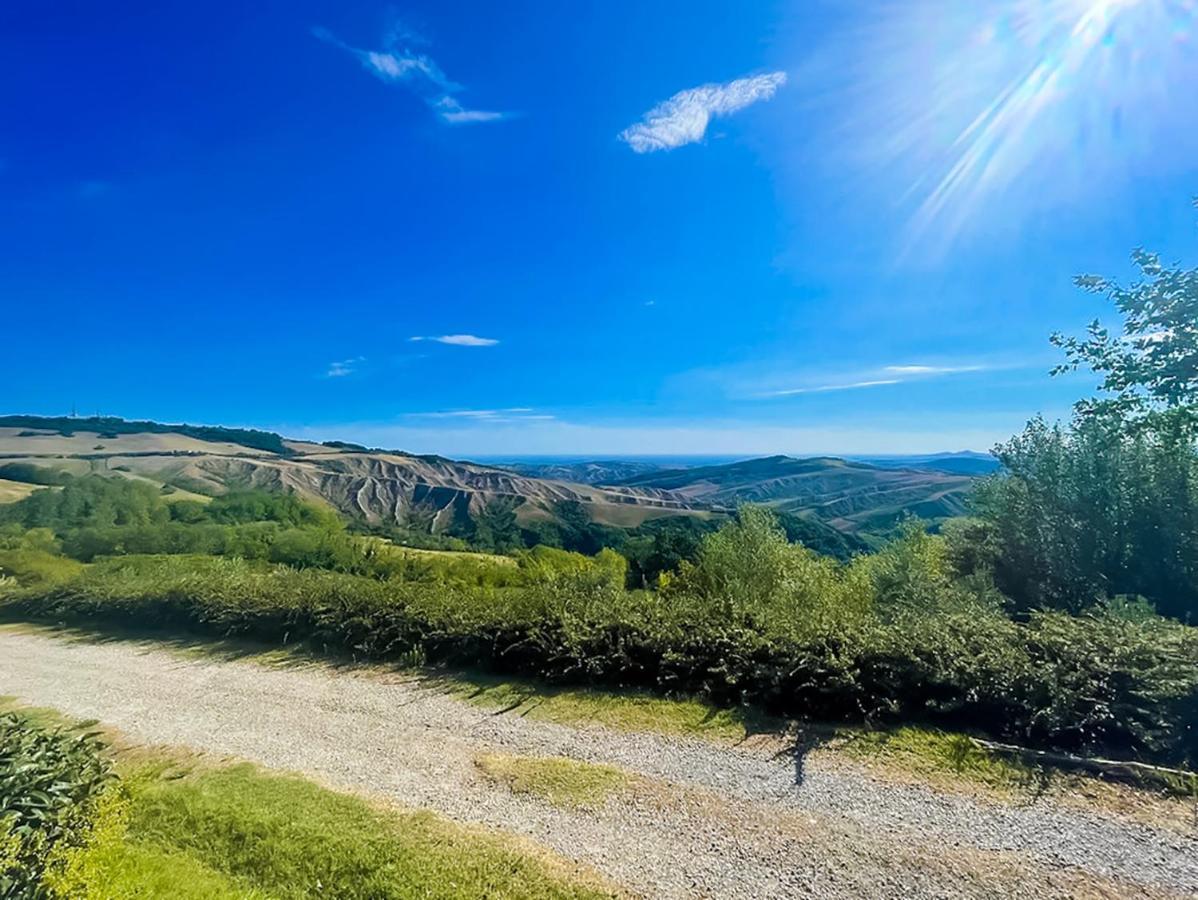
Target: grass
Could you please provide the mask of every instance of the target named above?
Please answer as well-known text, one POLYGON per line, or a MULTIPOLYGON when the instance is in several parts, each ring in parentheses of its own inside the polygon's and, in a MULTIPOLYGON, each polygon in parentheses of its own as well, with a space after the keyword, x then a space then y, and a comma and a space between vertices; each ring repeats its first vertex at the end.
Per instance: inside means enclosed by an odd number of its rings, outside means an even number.
POLYGON ((301 778, 268 773, 249 764, 197 768, 181 775, 161 766, 144 765, 125 776, 132 799, 128 841, 138 849, 152 851, 151 868, 185 859, 193 869, 216 874, 238 890, 252 889, 258 896, 287 900, 317 896, 345 898, 474 898, 478 897, 581 898, 612 896, 597 884, 570 874, 564 865, 512 845, 498 836, 447 822, 431 813, 382 810, 359 798, 327 790, 301 778))
POLYGON ((86 570, 86 565, 65 557, 39 550, 0 550, 0 578, 13 578, 17 584, 24 586, 36 586, 44 588, 70 580, 86 570))
POLYGON ((517 563, 513 557, 476 551, 431 549, 410 547, 382 538, 375 537, 367 539, 393 552, 418 558, 440 558, 448 560, 471 560, 482 562, 492 563, 503 566, 515 567, 517 563))
POLYGON ((785 723, 748 708, 720 708, 696 699, 663 697, 636 691, 617 691, 552 686, 531 680, 498 678, 479 674, 461 673, 436 679, 453 695, 477 706, 545 721, 574 726, 597 725, 625 732, 654 733, 705 739, 725 743, 740 743, 751 735, 765 732, 781 733, 785 723))
POLYGON ((185 900, 270 900, 271 896, 252 885, 211 868, 187 853, 168 850, 132 841, 116 841, 93 849, 86 862, 87 870, 82 876, 88 900, 124 900, 130 898, 185 900))
MULTIPOLYGON (((118 734, 109 742, 121 780, 108 814, 99 817, 90 845, 74 854, 53 883, 60 897, 88 896, 88 900, 121 900, 125 898, 279 900, 329 896, 348 900, 508 898, 589 900, 619 895, 596 877, 511 836, 453 823, 430 812, 404 810, 334 791, 297 776, 273 773, 248 763, 219 763, 187 751, 123 745, 118 734)), ((23 707, 10 698, 0 696, 0 711, 17 710, 34 728, 81 727, 55 711, 23 707)))
POLYGON ((532 757, 501 754, 481 754, 475 757, 475 764, 482 774, 491 781, 505 785, 515 794, 527 794, 541 798, 554 805, 569 808, 595 808, 600 806, 610 797, 629 787, 634 777, 613 766, 590 763, 562 757, 532 757))
POLYGON ((913 726, 908 726, 886 731, 842 731, 840 749, 851 758, 900 770, 928 780, 936 781, 945 779, 962 780, 1006 793, 1044 787, 1051 776, 1047 770, 987 751, 964 734, 913 726))
POLYGON ((23 499, 44 486, 36 485, 2 479, 0 479, 0 504, 16 502, 23 499))

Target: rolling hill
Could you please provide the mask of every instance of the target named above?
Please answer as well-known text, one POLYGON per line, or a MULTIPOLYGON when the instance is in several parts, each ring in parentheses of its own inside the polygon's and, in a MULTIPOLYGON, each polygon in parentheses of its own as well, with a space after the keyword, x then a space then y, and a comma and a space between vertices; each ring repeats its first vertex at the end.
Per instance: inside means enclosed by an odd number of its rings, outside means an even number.
POLYGON ((496 463, 498 467, 526 476, 594 485, 613 484, 659 471, 663 466, 652 462, 616 459, 612 460, 597 460, 533 462, 518 461, 496 463))
POLYGON ((885 534, 906 515, 915 515, 934 523, 966 512, 966 498, 975 479, 967 475, 915 468, 887 468, 831 457, 801 458, 774 456, 722 465, 659 471, 621 481, 620 486, 669 492, 691 503, 726 509, 745 502, 765 504, 781 511, 815 519, 843 531, 867 537, 885 534))
POLYGON ((286 440, 277 435, 241 430, 153 424, 151 428, 135 431, 114 420, 17 418, 0 418, 0 466, 24 463, 79 474, 93 473, 141 479, 198 494, 217 495, 233 489, 253 488, 282 491, 327 503, 343 513, 373 522, 392 521, 418 525, 438 533, 500 501, 514 505, 519 520, 552 519, 559 502, 580 503, 592 521, 628 528, 650 519, 671 515, 707 515, 682 497, 652 488, 605 487, 524 476, 502 469, 443 458, 286 440))
POLYGON ((851 457, 856 461, 883 468, 924 469, 952 474, 982 476, 994 473, 1001 467, 1001 463, 993 455, 967 451, 925 455, 880 456, 870 457, 851 457))
POLYGON ((275 433, 210 426, 168 425, 112 419, 19 417, 0 417, 0 478, 6 479, 4 495, 14 500, 28 491, 12 468, 30 464, 76 475, 91 473, 145 480, 181 496, 215 496, 231 490, 252 488, 286 492, 330 505, 344 514, 374 523, 398 523, 435 533, 451 531, 497 503, 513 506, 518 522, 558 521, 565 505, 578 506, 592 523, 627 528, 667 516, 718 517, 745 502, 764 504, 817 526, 877 544, 904 516, 915 515, 934 523, 963 513, 975 473, 990 470, 991 462, 977 454, 947 454, 927 458, 880 457, 872 463, 828 457, 798 458, 783 456, 669 468, 643 460, 568 460, 498 466, 365 447, 336 441, 321 443, 290 440, 275 433))

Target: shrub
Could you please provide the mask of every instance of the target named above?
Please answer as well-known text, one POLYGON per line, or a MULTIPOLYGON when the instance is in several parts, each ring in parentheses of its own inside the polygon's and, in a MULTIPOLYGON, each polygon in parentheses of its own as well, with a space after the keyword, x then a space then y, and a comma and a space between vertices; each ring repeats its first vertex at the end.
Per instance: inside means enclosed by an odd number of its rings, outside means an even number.
POLYGON ((70 849, 85 846, 102 811, 101 798, 114 779, 96 735, 59 728, 40 728, 24 715, 8 713, 0 715, 0 898, 37 896, 45 878, 56 862, 65 860, 70 849))

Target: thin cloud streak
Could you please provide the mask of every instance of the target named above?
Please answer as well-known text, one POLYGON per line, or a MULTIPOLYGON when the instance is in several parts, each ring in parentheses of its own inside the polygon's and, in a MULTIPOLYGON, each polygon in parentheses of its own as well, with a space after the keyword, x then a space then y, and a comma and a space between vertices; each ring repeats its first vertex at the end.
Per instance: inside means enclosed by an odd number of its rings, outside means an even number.
POLYGON ((728 116, 754 103, 772 98, 778 89, 786 83, 786 73, 781 71, 733 80, 724 84, 713 83, 682 91, 649 110, 639 122, 626 128, 619 136, 637 154, 671 149, 702 140, 712 117, 728 116))
POLYGON ((528 421, 546 421, 555 419, 553 415, 536 413, 535 408, 523 407, 494 409, 462 409, 407 413, 409 418, 441 420, 463 420, 473 423, 501 423, 505 424, 528 421))
POLYGON ((902 375, 939 375, 963 373, 984 371, 991 367, 982 365, 944 366, 916 365, 894 365, 885 367, 884 371, 902 375))
POLYGON ((409 338, 410 342, 430 341, 453 346, 476 347, 488 347, 500 344, 498 339, 481 337, 471 334, 451 334, 438 336, 413 336, 409 338))
POLYGON ((337 378, 349 376, 354 373, 359 365, 365 361, 365 357, 360 356, 330 363, 325 373, 325 378, 337 378))
POLYGON ((873 387, 898 384, 902 383, 901 379, 879 379, 840 384, 832 384, 781 390, 768 392, 758 395, 762 397, 781 397, 805 394, 861 389, 873 387))
POLYGON ((759 398, 783 397, 819 393, 862 389, 903 384, 951 375, 987 371, 995 367, 981 364, 947 365, 906 364, 885 366, 878 370, 860 373, 857 380, 841 383, 831 383, 760 392, 754 395, 759 398), (896 377, 867 377, 874 374, 878 374, 896 377))
POLYGON ((323 27, 313 27, 311 32, 315 37, 348 53, 357 59, 366 70, 385 83, 404 86, 419 98, 446 124, 457 125, 499 121, 509 117, 509 113, 497 111, 468 109, 453 95, 463 90, 462 86, 451 81, 430 57, 399 46, 400 37, 412 37, 394 26, 384 38, 384 49, 380 51, 365 50, 346 43, 323 27))

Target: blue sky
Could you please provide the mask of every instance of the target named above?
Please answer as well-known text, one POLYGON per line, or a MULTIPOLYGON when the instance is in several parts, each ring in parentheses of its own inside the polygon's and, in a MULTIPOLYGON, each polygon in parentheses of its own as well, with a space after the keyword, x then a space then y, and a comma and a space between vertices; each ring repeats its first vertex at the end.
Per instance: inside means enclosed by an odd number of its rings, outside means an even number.
POLYGON ((1193 265, 1198 168, 1198 77, 1192 0, 983 0, 977 3, 706 2, 450 3, 16 3, 0 10, 0 295, 8 337, 0 364, 0 404, 6 412, 91 413, 268 427, 291 433, 458 455, 531 453, 875 453, 987 448, 1037 412, 1060 417, 1089 386, 1085 378, 1049 379, 1051 330, 1077 331, 1104 307, 1071 285, 1075 273, 1127 274, 1127 251, 1141 244, 1193 265))

